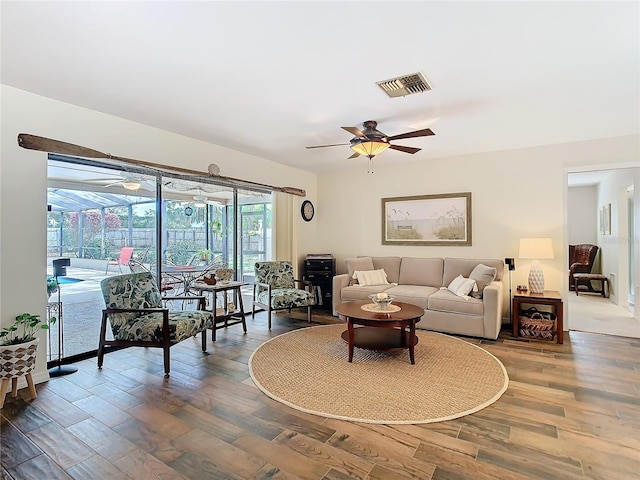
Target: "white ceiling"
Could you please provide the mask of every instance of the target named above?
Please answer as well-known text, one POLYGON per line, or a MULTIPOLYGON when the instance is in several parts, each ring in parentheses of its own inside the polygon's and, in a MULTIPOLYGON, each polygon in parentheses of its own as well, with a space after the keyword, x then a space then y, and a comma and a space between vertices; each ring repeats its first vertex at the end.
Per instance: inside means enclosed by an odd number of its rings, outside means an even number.
MULTIPOLYGON (((307 151, 306 145, 348 143, 351 137, 341 126, 360 126, 364 120, 378 120, 378 129, 390 136, 430 126, 437 135, 391 142, 423 149, 414 155, 388 150, 375 159, 391 163, 635 134, 640 131, 639 2, 456 2, 305 2, 207 2, 1 1, 1 82, 7 85, 305 169, 321 172, 366 163, 366 158, 346 160, 352 153, 347 145, 307 151), (374 82, 421 71, 433 86, 433 91, 391 100, 374 82)), ((115 144, 109 151, 127 157, 115 144)))

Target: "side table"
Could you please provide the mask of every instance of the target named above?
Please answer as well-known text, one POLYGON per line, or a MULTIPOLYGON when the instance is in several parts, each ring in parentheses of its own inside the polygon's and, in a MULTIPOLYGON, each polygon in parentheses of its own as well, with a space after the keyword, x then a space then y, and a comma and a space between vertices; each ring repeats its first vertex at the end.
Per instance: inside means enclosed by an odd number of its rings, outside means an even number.
POLYGON ((560 292, 556 291, 545 290, 542 294, 538 294, 527 292, 516 292, 512 301, 512 316, 513 336, 518 338, 519 334, 521 304, 545 305, 552 306, 557 319, 556 330, 556 339, 558 344, 563 344, 563 304, 560 292))
POLYGON ((216 331, 217 329, 241 323, 245 334, 247 331, 241 288, 247 283, 236 281, 230 281, 228 282, 219 282, 214 285, 210 285, 203 282, 196 282, 190 287, 202 294, 202 292, 213 292, 213 297, 211 307, 213 315, 212 336, 212 340, 216 341, 216 331), (219 311, 216 307, 218 293, 224 293, 223 308, 219 311), (233 292, 235 304, 230 309, 226 293, 228 291, 233 292))

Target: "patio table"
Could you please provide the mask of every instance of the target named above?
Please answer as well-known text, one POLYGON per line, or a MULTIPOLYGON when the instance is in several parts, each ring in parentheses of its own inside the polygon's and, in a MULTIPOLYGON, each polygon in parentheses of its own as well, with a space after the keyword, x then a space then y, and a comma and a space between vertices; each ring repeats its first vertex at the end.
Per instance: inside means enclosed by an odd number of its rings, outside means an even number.
POLYGON ((162 266, 162 274, 172 278, 183 285, 183 294, 188 295, 193 289, 192 287, 194 282, 203 277, 207 272, 215 270, 209 265, 202 265, 194 266, 190 265, 180 266, 162 266))

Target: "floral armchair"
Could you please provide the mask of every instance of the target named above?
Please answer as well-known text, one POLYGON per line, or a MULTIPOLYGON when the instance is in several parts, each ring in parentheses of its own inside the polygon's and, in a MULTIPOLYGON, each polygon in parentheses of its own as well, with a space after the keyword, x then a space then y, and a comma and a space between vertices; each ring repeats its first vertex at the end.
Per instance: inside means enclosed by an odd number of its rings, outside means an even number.
POLYGON ((102 367, 104 355, 108 346, 139 346, 164 348, 164 366, 165 376, 169 376, 170 366, 169 348, 183 340, 201 333, 202 337, 202 350, 206 351, 206 330, 214 325, 212 312, 206 311, 205 297, 189 297, 190 300, 198 300, 197 310, 172 311, 162 307, 162 300, 182 299, 186 297, 162 297, 153 274, 149 272, 142 272, 109 277, 102 280, 101 287, 106 307, 103 311, 98 351, 98 368, 102 367), (107 319, 111 327, 113 340, 106 339, 107 319))
POLYGON ((285 261, 267 261, 265 262, 256 262, 254 267, 255 275, 253 290, 252 318, 255 318, 256 306, 265 309, 268 314, 268 328, 271 329, 271 312, 276 310, 307 307, 307 321, 311 323, 311 308, 315 303, 311 282, 294 279, 292 263, 285 261), (296 283, 303 285, 306 289, 296 288, 296 283))

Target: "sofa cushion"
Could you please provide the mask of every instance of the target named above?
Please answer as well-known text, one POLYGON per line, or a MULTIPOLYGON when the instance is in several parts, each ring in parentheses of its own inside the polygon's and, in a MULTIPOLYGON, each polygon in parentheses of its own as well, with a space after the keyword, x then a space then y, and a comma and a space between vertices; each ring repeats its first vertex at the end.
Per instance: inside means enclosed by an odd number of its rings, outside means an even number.
POLYGON ((501 281, 503 276, 504 268, 504 263, 502 260, 490 259, 468 259, 448 257, 444 259, 443 280, 443 285, 448 285, 453 279, 459 275, 469 278, 472 271, 479 264, 483 264, 487 266, 496 268, 496 281, 501 281))
MULTIPOLYGON (((403 257, 401 263, 398 284, 403 285, 419 285, 437 287, 443 286, 442 280, 443 262, 443 258, 423 258, 403 257)), ((455 276, 445 283, 447 286, 455 276)))
POLYGON ((366 301, 370 301, 369 295, 375 294, 386 291, 388 292, 389 287, 393 287, 391 283, 386 285, 382 285, 362 286, 356 285, 344 287, 341 292, 341 301, 357 301, 361 300, 366 301))
POLYGON ((471 292, 471 296, 475 298, 482 298, 484 288, 488 285, 495 279, 496 275, 496 268, 487 266, 483 264, 478 264, 472 271, 468 278, 475 280, 477 288, 471 292))
POLYGON ((401 257, 395 256, 390 256, 386 257, 372 257, 373 264, 375 269, 384 269, 387 275, 387 278, 390 283, 398 283, 401 261, 401 257))
POLYGON ((357 270, 363 271, 374 270, 373 262, 371 257, 358 257, 356 258, 347 258, 345 261, 348 270, 349 280, 349 285, 357 284, 357 280, 354 277, 354 272, 357 270))
POLYGON ((442 289, 429 296, 427 304, 429 310, 454 313, 469 315, 475 315, 482 316, 484 312, 483 304, 482 300, 474 298, 470 298, 466 301, 464 297, 459 297, 447 289, 442 289))
POLYGON ((418 306, 422 308, 427 308, 429 296, 437 292, 438 288, 428 286, 414 285, 399 285, 386 290, 387 294, 394 296, 394 302, 403 302, 418 306))

